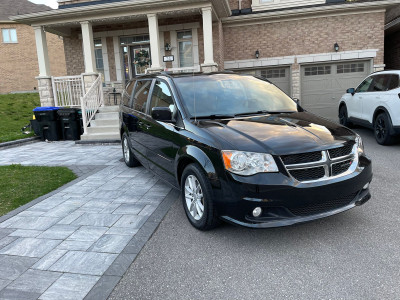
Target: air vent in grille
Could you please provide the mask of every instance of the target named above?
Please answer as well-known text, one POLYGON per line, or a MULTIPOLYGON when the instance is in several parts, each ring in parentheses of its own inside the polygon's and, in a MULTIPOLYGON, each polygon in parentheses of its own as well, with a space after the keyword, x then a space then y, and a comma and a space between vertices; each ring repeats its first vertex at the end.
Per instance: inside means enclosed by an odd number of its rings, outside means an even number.
POLYGON ((319 167, 304 169, 289 170, 290 173, 296 180, 301 181, 307 181, 320 179, 324 177, 325 175, 325 171, 324 167, 321 166, 319 167))
POLYGON ((350 167, 352 163, 352 160, 348 160, 338 163, 332 165, 332 176, 336 176, 341 174, 347 171, 350 167))
POLYGON ((322 159, 322 155, 320 151, 317 152, 303 153, 300 154, 286 155, 280 157, 285 165, 298 164, 304 163, 317 162, 321 160, 322 159))
POLYGON ((351 154, 352 150, 354 144, 348 144, 342 147, 328 150, 330 158, 332 159, 345 156, 351 154))
POLYGON ((326 212, 343 207, 347 205, 355 198, 358 193, 359 192, 356 192, 349 195, 340 197, 335 199, 317 203, 310 205, 302 207, 295 208, 291 208, 289 209, 294 215, 301 216, 308 216, 326 212))

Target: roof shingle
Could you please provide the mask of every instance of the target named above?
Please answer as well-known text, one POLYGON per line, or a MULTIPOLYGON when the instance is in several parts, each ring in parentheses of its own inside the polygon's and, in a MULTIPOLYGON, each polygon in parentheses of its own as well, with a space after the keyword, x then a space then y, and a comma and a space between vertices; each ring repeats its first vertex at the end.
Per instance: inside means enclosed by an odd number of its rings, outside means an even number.
POLYGON ((40 4, 35 4, 27 0, 0 0, 0 21, 9 21, 9 17, 15 15, 26 14, 44 11, 51 10, 51 8, 45 5, 40 4))

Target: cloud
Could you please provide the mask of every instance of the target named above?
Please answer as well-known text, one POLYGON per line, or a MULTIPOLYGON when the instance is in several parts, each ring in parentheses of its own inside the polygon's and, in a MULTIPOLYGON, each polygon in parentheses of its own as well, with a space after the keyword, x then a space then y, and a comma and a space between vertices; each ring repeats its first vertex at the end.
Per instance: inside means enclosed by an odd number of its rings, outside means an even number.
POLYGON ((29 0, 29 1, 34 3, 37 4, 44 4, 53 8, 54 9, 58 8, 58 5, 57 0, 29 0))

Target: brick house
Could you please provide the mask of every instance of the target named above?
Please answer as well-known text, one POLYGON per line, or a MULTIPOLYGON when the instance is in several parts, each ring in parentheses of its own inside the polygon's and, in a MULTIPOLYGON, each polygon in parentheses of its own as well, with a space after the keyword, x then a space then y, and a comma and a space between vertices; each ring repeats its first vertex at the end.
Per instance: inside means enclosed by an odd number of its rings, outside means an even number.
MULTIPOLYGON (((41 85, 50 87, 51 64, 44 49, 47 40, 43 30, 63 36, 67 71, 68 75, 88 74, 94 81, 92 73, 103 73, 104 86, 122 87, 127 80, 146 71, 175 70, 200 70, 205 71, 228 70, 265 76, 294 98, 299 98, 303 106, 311 111, 332 119, 337 118, 337 103, 347 87, 353 87, 371 72, 384 69, 385 21, 385 12, 400 4, 399 0, 206 0, 59 0, 59 9, 13 17, 14 21, 35 27, 38 51, 44 54, 39 59, 41 85)), ((51 92, 42 94, 42 104, 54 103, 54 96, 51 92)))
MULTIPOLYGON (((38 83, 35 78, 38 74, 38 59, 36 51, 34 30, 29 26, 11 21, 8 17, 18 14, 24 14, 50 10, 50 7, 43 5, 37 5, 25 0, 0 0, 0 32, 1 36, 0 47, 0 93, 6 93, 20 91, 32 91, 37 89, 38 83)), ((66 73, 63 44, 62 39, 53 34, 47 34, 49 57, 52 64, 51 69, 52 73, 56 75, 65 75, 66 73)))

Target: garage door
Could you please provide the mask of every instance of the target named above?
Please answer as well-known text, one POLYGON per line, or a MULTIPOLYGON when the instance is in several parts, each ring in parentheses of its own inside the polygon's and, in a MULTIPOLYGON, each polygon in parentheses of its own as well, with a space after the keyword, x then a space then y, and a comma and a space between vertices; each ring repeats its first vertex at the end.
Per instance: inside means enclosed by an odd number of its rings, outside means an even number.
POLYGON ((342 62, 333 64, 311 65, 302 66, 301 71, 301 103, 303 107, 309 111, 334 121, 338 121, 338 104, 341 97, 348 88, 358 86, 364 78, 370 74, 370 61, 356 61, 354 62, 342 62))
POLYGON ((290 68, 288 67, 282 67, 280 68, 274 68, 250 70, 241 70, 236 72, 239 72, 237 73, 254 75, 263 77, 267 79, 276 85, 287 94, 290 95, 290 68))

